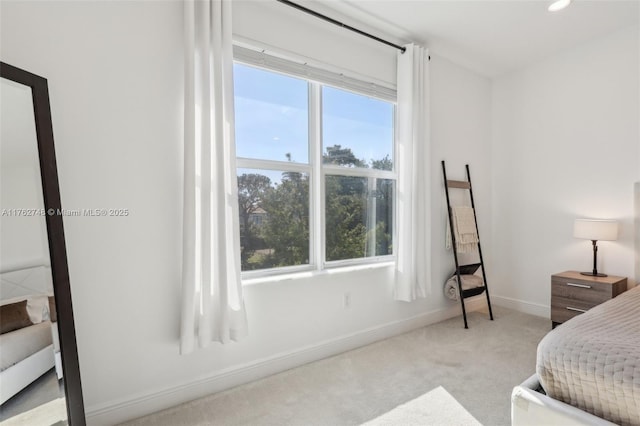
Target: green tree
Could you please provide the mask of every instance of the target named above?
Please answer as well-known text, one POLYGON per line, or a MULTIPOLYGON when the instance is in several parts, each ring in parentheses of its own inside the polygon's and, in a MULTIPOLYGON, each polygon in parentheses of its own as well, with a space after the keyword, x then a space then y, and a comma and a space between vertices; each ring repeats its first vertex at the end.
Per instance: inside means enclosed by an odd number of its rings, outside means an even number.
POLYGON ((350 148, 344 148, 340 145, 334 145, 326 148, 326 152, 323 156, 323 162, 326 164, 334 164, 349 167, 362 167, 366 168, 367 166, 366 162, 357 158, 354 154, 350 148))
POLYGON ((325 201, 325 217, 326 225, 325 229, 326 257, 328 261, 355 258, 365 257, 366 239, 366 178, 342 176, 326 176, 325 185, 326 196, 325 201))
MULTIPOLYGON (((325 233, 326 259, 330 261, 353 258, 360 258, 365 256, 366 240, 366 201, 367 179, 359 177, 327 175, 325 181, 325 233)), ((334 164, 349 167, 367 167, 366 162, 357 158, 350 148, 344 148, 340 145, 327 147, 323 157, 324 164, 334 164)))
POLYGON ((394 187, 395 189, 394 181, 387 179, 378 179, 376 191, 375 195, 376 199, 376 223, 375 227, 376 255, 383 255, 392 254, 392 245, 393 203, 394 187))
POLYGON ((266 246, 270 249, 270 254, 266 257, 264 267, 290 266, 309 263, 309 180, 308 175, 292 172, 283 172, 282 177, 282 182, 275 187, 264 201, 263 205, 268 214, 268 220, 263 228, 262 233, 266 246))
POLYGON ((260 265, 251 265, 249 260, 256 250, 264 244, 255 225, 251 223, 251 215, 264 208, 263 204, 272 190, 271 181, 269 177, 259 174, 243 174, 238 177, 238 192, 239 210, 241 234, 241 260, 242 270, 254 269, 260 265))
MULTIPOLYGON (((325 235, 327 260, 336 260, 356 258, 361 258, 367 256, 367 243, 370 239, 375 245, 374 251, 375 255, 384 255, 392 253, 392 235, 393 181, 388 179, 378 179, 375 191, 368 191, 368 178, 344 176, 334 176, 328 175, 325 180, 326 230, 325 235), (375 214, 375 222, 372 228, 367 231, 368 215, 375 214), (369 211, 369 201, 375 201, 375 210, 369 211)), ((343 148, 339 144, 326 148, 326 152, 323 156, 325 164, 336 164, 348 167, 368 167, 364 161, 357 158, 349 148, 343 148)), ((394 168, 391 158, 387 155, 380 160, 370 160, 371 168, 390 171, 394 168)))
MULTIPOLYGON (((394 181, 387 179, 377 179, 375 194, 375 203, 376 223, 374 229, 368 232, 375 233, 375 255, 382 255, 392 254, 393 250, 392 245, 392 229, 393 217, 392 218, 393 207, 394 181)), ((388 154, 386 156, 379 160, 371 160, 371 168, 379 170, 393 171, 393 163, 388 154)))
MULTIPOLYGON (((242 270, 259 269, 305 264, 309 263, 309 175, 293 172, 283 172, 281 182, 275 184, 266 176, 258 174, 245 174, 238 177, 242 250, 242 270), (259 226, 251 222, 251 215, 263 210, 266 214, 266 220, 259 226)), ((352 176, 325 175, 325 232, 326 260, 337 260, 367 257, 368 242, 375 244, 375 255, 392 254, 392 216, 394 181, 387 179, 377 179, 376 189, 369 191, 369 178, 352 176), (375 224, 368 230, 368 215, 375 215, 375 224)), ((323 158, 324 164, 334 164, 346 167, 368 167, 366 162, 357 158, 351 150, 338 145, 326 148, 323 158)), ((381 159, 369 161, 371 168, 382 170, 392 170, 393 164, 388 155, 381 159)), ((291 154, 286 154, 287 161, 291 161, 291 154)))
POLYGON ((393 164, 388 154, 385 157, 379 160, 371 160, 371 168, 379 170, 393 171, 393 164))

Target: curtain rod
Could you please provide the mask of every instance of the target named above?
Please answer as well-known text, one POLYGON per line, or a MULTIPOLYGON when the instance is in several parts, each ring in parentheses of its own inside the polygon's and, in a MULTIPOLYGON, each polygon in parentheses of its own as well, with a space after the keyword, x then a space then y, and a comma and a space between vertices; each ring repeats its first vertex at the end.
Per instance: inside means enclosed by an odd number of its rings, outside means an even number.
POLYGON ((407 50, 405 47, 395 44, 383 39, 355 28, 322 14, 290 1, 288 0, 276 0, 279 2, 326 21, 374 40, 387 45, 395 48, 399 50, 403 53, 407 50))

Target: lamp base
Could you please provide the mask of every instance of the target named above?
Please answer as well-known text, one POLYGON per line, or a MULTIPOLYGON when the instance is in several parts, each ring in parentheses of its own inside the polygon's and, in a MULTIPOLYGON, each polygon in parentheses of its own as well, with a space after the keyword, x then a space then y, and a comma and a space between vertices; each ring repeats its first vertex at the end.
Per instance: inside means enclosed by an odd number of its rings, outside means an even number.
POLYGON ((581 275, 589 276, 602 277, 607 277, 608 275, 602 273, 584 272, 580 272, 581 275))

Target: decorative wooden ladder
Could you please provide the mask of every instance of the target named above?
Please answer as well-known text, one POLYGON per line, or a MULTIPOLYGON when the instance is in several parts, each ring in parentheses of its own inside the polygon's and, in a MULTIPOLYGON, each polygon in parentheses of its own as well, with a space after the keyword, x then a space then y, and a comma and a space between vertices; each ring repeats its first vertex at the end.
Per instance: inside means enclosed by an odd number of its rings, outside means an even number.
POLYGON ((468 329, 467 319, 464 299, 478 295, 484 292, 486 296, 490 319, 493 320, 493 317, 488 288, 486 274, 483 259, 474 201, 470 173, 468 163, 466 166, 467 181, 448 180, 446 174, 445 161, 441 161, 444 180, 450 231, 451 233, 452 249, 455 263, 455 271, 464 321, 464 328, 468 329), (468 190, 473 211, 476 230, 478 237, 478 251, 480 263, 465 265, 459 264, 453 221, 453 213, 450 201, 449 188, 468 190), (484 285, 480 287, 463 290, 462 285, 461 275, 472 274, 481 266, 484 285))

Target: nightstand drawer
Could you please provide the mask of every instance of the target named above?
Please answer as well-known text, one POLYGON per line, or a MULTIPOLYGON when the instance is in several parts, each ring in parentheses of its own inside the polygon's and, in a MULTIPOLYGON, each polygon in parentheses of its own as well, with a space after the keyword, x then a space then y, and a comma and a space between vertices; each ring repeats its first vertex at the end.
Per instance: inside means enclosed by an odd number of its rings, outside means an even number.
POLYGON ((596 277, 582 274, 576 271, 565 271, 551 276, 551 318, 553 327, 584 312, 597 305, 613 298, 626 290, 627 286, 627 279, 623 277, 612 276, 596 277))
POLYGON ((608 284, 595 282, 585 282, 577 280, 569 280, 562 278, 552 277, 552 298, 557 297, 582 301, 592 303, 594 306, 612 298, 612 286, 608 284))
POLYGON ((564 309, 567 308, 571 308, 566 310, 581 312, 579 311, 585 311, 593 307, 598 305, 598 303, 595 303, 560 297, 554 297, 552 301, 551 308, 560 308, 564 309))
POLYGON ((551 320, 554 322, 561 323, 567 321, 567 320, 587 311, 599 303, 593 303, 560 297, 555 297, 552 299, 551 312, 551 320))
POLYGON ((561 299, 568 302, 559 305, 555 305, 555 304, 551 306, 551 321, 557 323, 561 323, 581 314, 593 307, 594 306, 586 306, 580 303, 575 303, 575 301, 568 299, 561 299))

